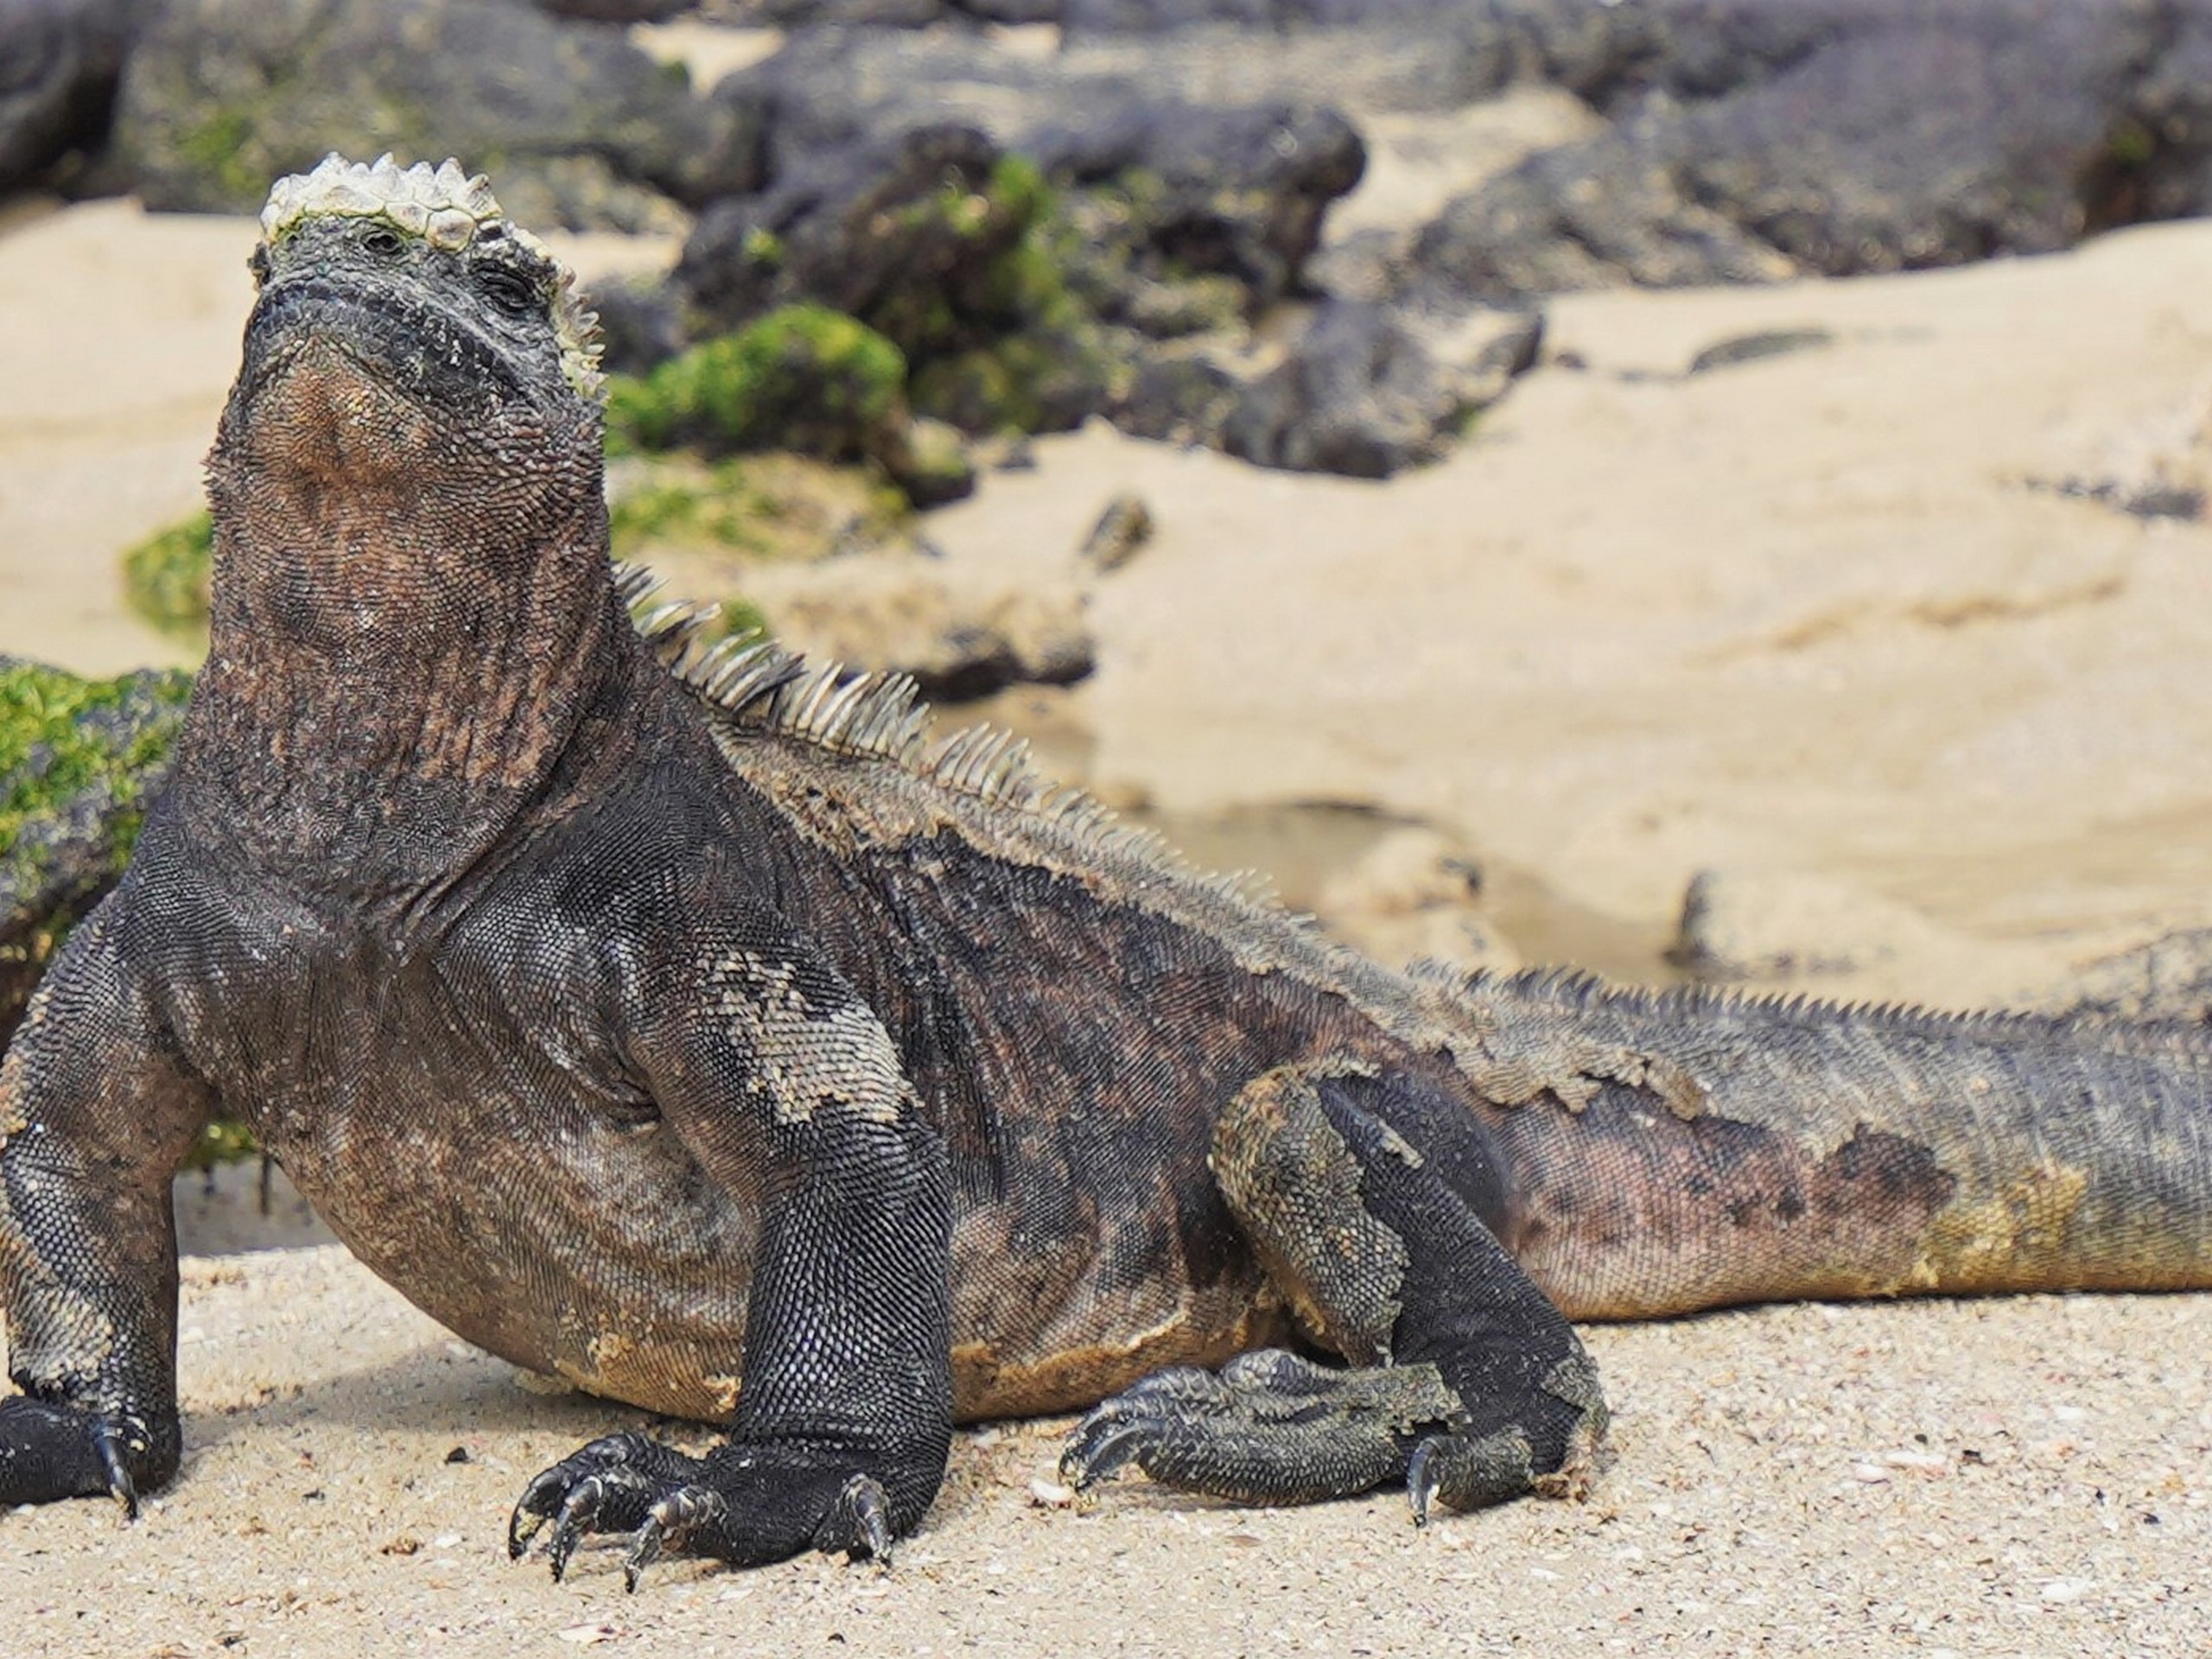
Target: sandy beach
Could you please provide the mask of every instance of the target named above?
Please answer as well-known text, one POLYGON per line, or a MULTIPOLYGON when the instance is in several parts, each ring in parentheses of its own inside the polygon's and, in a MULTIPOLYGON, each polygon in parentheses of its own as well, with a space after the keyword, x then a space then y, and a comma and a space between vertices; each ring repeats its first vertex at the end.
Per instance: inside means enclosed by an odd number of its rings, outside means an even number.
MULTIPOLYGON (((1151 505, 1158 537, 1090 592, 1098 672, 1043 710, 1054 759, 1223 863, 1264 852, 1298 903, 1400 825, 1420 825, 1482 866, 1490 917, 1522 956, 1653 978, 1693 875, 1818 884, 1874 943, 1808 989, 1958 1003, 2051 995, 2082 963, 2212 916, 2212 526, 2134 517, 2050 486, 2190 464, 2212 405, 2212 224, 2116 234, 2075 254, 1927 276, 1745 290, 1580 296, 1553 304, 1545 359, 1442 464, 1385 485, 1273 473, 1090 429, 1037 442, 1034 470, 1001 474, 928 525, 950 562, 1061 579, 1104 502, 1133 489, 1151 505), (1818 343, 1693 375, 1700 352, 1784 332, 1818 343)), ((35 1655, 658 1652, 1394 1652, 2190 1654, 2212 1649, 2212 1296, 2106 1297, 1762 1310, 1588 1333, 1618 1416, 1612 1461, 1586 1504, 1525 1503, 1414 1533, 1396 1498, 1255 1514, 1119 1483, 1083 1514, 1037 1503, 1065 1424, 1014 1424, 962 1435, 945 1495, 889 1574, 814 1559, 747 1574, 677 1563, 624 1597, 615 1556, 586 1554, 563 1586, 504 1558, 505 1506, 535 1468, 637 1413, 525 1390, 509 1368, 450 1339, 333 1247, 215 1252, 279 1230, 192 1217, 183 1296, 184 1474, 134 1528, 88 1503, 0 1518, 0 1648, 35 1655)), ((96 671, 182 658, 121 611, 116 554, 190 510, 248 303, 249 220, 149 218, 115 202, 11 213, 0 232, 0 648, 96 671)), ((573 238, 563 245, 588 278, 668 250, 573 238)))

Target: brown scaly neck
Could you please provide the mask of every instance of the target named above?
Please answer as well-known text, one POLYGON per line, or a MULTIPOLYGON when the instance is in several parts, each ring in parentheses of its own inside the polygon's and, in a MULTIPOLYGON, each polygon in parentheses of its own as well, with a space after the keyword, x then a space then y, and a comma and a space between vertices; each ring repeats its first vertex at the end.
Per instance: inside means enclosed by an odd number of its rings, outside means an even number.
POLYGON ((186 725, 177 776, 178 806, 195 838, 299 893, 332 893, 353 905, 412 906, 474 866, 525 813, 556 807, 620 747, 622 722, 633 701, 643 654, 608 575, 604 500, 594 487, 562 519, 520 524, 499 516, 497 500, 461 490, 441 500, 402 480, 334 480, 329 488, 289 486, 226 456, 220 443, 210 467, 217 526, 210 652, 186 725))

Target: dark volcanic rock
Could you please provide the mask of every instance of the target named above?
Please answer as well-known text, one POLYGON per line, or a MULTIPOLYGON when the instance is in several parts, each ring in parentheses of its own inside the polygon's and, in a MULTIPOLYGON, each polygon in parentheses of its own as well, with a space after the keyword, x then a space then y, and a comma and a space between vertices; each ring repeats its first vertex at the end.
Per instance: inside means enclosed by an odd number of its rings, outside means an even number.
POLYGON ((1664 286, 1760 279, 1804 271, 1838 275, 1928 267, 2068 246, 2087 229, 2193 201, 2212 101, 2170 76, 2145 84, 2145 72, 2196 38, 2194 9, 2101 6, 2069 0, 1764 7, 1740 0, 1702 10, 1677 3, 1668 54, 1649 74, 1669 94, 1722 93, 1700 103, 1653 96, 1602 137, 1543 154, 1448 207, 1414 247, 1415 283, 1480 300, 1626 283, 1664 286), (2171 87, 2181 115, 2156 127, 2139 115, 2152 85, 2171 87))
POLYGON ((697 315, 714 328, 734 329, 781 307, 809 303, 857 318, 899 348, 912 372, 907 391, 914 410, 971 432, 1063 430, 1103 406, 1112 373, 1101 336, 1064 285, 1055 262, 1035 242, 1050 200, 1034 166, 1009 157, 976 127, 940 124, 831 148, 758 194, 720 201, 701 218, 676 274, 697 315))
POLYGON ((2175 1020, 2212 1023, 2212 929, 2198 928, 2174 931, 2135 949, 2103 958, 2079 969, 2050 1001, 2068 1012, 2103 1014, 2129 1020, 2175 1020))
POLYGON ((1723 339, 1694 353, 1684 372, 1690 377, 1806 351, 1825 348, 1835 344, 1835 337, 1830 330, 1818 327, 1807 328, 1764 330, 1723 339))
POLYGON ((906 353, 913 408, 969 432, 1065 430, 1103 406, 1113 370, 1096 323, 1065 288, 1056 261, 1036 244, 1051 201, 1034 166, 1010 158, 978 128, 957 124, 915 128, 828 149, 759 194, 724 200, 702 216, 677 274, 700 316, 729 328, 788 303, 810 302, 858 317, 906 353))
POLYGON ((611 27, 558 22, 513 0, 386 0, 373 5, 334 0, 170 0, 132 54, 119 99, 116 138, 127 175, 153 207, 249 212, 259 207, 273 176, 308 168, 332 149, 365 158, 388 149, 405 159, 459 158, 495 176, 503 207, 524 223, 578 228, 670 228, 677 220, 667 197, 690 194, 708 143, 709 115, 681 73, 658 64, 611 27))
POLYGON ((1365 145, 1351 124, 1333 109, 1272 105, 1213 109, 1136 99, 1117 109, 1032 130, 1019 141, 1055 184, 1077 190, 1109 191, 1128 208, 1126 231, 1145 270, 1229 275, 1245 287, 1255 308, 1296 289, 1304 264, 1317 246, 1325 208, 1358 183, 1365 165, 1365 145))
POLYGON ((1178 90, 1166 48, 1160 64, 1031 59, 963 35, 916 37, 856 29, 804 33, 768 60, 722 80, 710 94, 717 152, 699 165, 732 181, 730 194, 780 188, 837 167, 836 151, 859 149, 861 164, 880 167, 879 153, 905 133, 956 122, 982 132, 1002 149, 1035 159, 1055 186, 1116 195, 1120 226, 1085 226, 1086 232, 1113 229, 1127 246, 1151 251, 1150 275, 1163 260, 1185 271, 1229 273, 1251 284, 1262 300, 1288 289, 1315 245, 1322 209, 1359 180, 1365 150, 1356 129, 1338 111, 1266 90, 1246 99, 1224 99, 1205 86, 1178 90))
POLYGON ((1128 385, 1111 411, 1114 424, 1130 435, 1161 442, 1219 448, 1228 423, 1244 391, 1244 383, 1233 372, 1205 353, 1178 351, 1152 354, 1139 363, 1128 385))
POLYGON ((1381 478, 1440 454, 1461 412, 1446 374, 1403 319, 1373 303, 1341 302, 1325 305, 1287 360, 1249 388, 1227 421, 1223 443, 1229 452, 1268 467, 1381 478))
POLYGON ((1154 537, 1156 528, 1154 514, 1144 498, 1132 492, 1122 492, 1111 498, 1077 550, 1077 559, 1100 574, 1109 574, 1127 565, 1154 537))
POLYGON ((715 204, 701 219, 678 274, 699 315, 723 328, 798 298, 853 312, 899 345, 912 360, 914 406, 973 432, 1074 426, 1142 378, 1147 342, 1242 328, 1249 316, 1300 286, 1328 203, 1357 182, 1365 158, 1360 135, 1337 111, 1280 101, 1204 105, 1168 97, 1122 70, 1029 59, 961 35, 913 37, 891 50, 881 30, 801 35, 773 57, 721 83, 710 98, 726 149, 708 164, 733 176, 757 168, 761 187, 715 204))
POLYGON ((845 27, 864 27, 917 30, 940 24, 972 26, 977 23, 1018 25, 1059 22, 1064 0, 723 0, 720 14, 747 26, 779 26, 796 29, 845 27))
POLYGON ((79 163, 105 143, 136 5, 132 0, 0 0, 0 196, 67 177, 72 159, 79 163))
POLYGON ((1221 442, 1228 451, 1268 467, 1379 478, 1437 459, 1448 449, 1472 414, 1503 394, 1511 379, 1535 362, 1542 322, 1535 314, 1483 314, 1464 317, 1431 317, 1359 301, 1325 303, 1283 362, 1246 389, 1225 422, 1221 442))
POLYGON ((1060 22, 1064 10, 1063 0, 958 0, 957 12, 988 22, 1008 25, 1046 24, 1060 22))
POLYGON ((685 345, 681 295, 673 283, 661 277, 641 276, 594 284, 587 296, 588 303, 598 317, 602 343, 601 366, 609 373, 641 376, 678 353, 685 345))
POLYGON ((1535 363, 1545 322, 1536 312, 1471 312, 1467 315, 1427 315, 1412 308, 1386 308, 1363 301, 1329 301, 1281 364, 1244 389, 1221 430, 1221 448, 1264 466, 1377 479, 1441 458, 1475 413, 1502 397, 1511 382, 1535 363))
MULTIPOLYGON (((1515 303, 1530 295, 1628 283, 1669 286, 1910 268, 2066 245, 2088 229, 2212 203, 2212 0, 2104 6, 2084 0, 1064 0, 1065 48, 1043 58, 1006 49, 979 32, 812 29, 715 90, 715 150, 694 164, 742 194, 712 211, 686 257, 683 283, 705 313, 730 322, 801 294, 834 306, 904 281, 903 264, 953 286, 951 346, 918 297, 861 315, 915 356, 917 406, 974 429, 1071 421, 1103 406, 1131 431, 1232 446, 1272 464, 1385 472, 1433 454, 1503 378, 1440 352, 1429 313, 1515 303), (1333 304, 1281 368, 1250 385, 1234 365, 1242 326, 1281 299, 1306 296, 1327 207, 1361 176, 1365 148, 1351 118, 1307 101, 1317 86, 1363 110, 1444 110, 1535 79, 1569 89, 1614 119, 1601 136, 1537 154, 1452 203, 1415 238, 1398 230, 1334 253, 1334 300, 1414 307, 1407 314, 1333 304), (938 247, 921 223, 928 185, 899 153, 950 123, 1039 167, 1057 194, 1048 221, 1031 227, 1073 306, 993 306, 976 296, 1007 282, 1012 256, 994 218, 972 259, 938 247), (1025 337, 1011 357, 995 353, 994 330, 1025 337), (1078 370, 1040 391, 1058 360, 1078 370)), ((945 189, 988 195, 957 157, 945 189)))
POLYGON ((2105 152, 2093 162, 2082 181, 2088 228, 2099 230, 2121 225, 2212 213, 2212 4, 2198 3, 2174 10, 2173 28, 2108 133, 2105 152))
POLYGON ((1440 109, 1463 106, 1519 84, 1553 84, 1603 109, 1652 86, 1711 78, 1704 67, 1745 55, 1758 63, 1771 33, 1783 48, 1802 30, 1775 27, 1755 14, 1795 12, 1801 0, 1065 0, 1063 20, 1068 40, 1078 48, 1137 36, 1162 36, 1165 49, 1200 58, 1243 48, 1248 77, 1273 83, 1278 95, 1295 90, 1370 109, 1440 109))
POLYGON ((1723 101, 1699 121, 1688 177, 1694 190, 1802 268, 1832 275, 1955 264, 1999 254, 2050 251, 2069 245, 2086 227, 2083 177, 2104 153, 2134 72, 2158 43, 2146 15, 2116 7, 1974 8, 1955 26, 1917 20, 1837 40, 1779 77, 1723 101))
POLYGON ((853 26, 914 29, 948 21, 961 14, 944 0, 757 0, 742 12, 747 24, 804 29, 853 26))
POLYGON ((1687 145, 1679 119, 1664 115, 1610 130, 1590 142, 1541 153, 1449 206, 1414 242, 1405 285, 1478 302, 1506 303, 1522 296, 1625 284, 1662 287, 1777 280, 1793 273, 1792 262, 1695 195, 1686 181, 1687 145))
POLYGON ((695 0, 531 0, 537 9, 553 16, 578 20, 620 24, 650 23, 669 21, 693 9, 695 0))
POLYGON ((1392 33, 1423 37, 1442 50, 1465 57, 1491 92, 1516 80, 1548 80, 1585 95, 1601 91, 1659 55, 1659 38, 1649 4, 1597 0, 1064 0, 1060 18, 1071 37, 1185 34, 1228 26, 1264 35, 1335 34, 1354 41, 1358 36, 1392 33))
POLYGON ((760 194, 723 200, 703 213, 685 248, 677 276, 706 315, 728 327, 784 304, 808 300, 860 317, 908 350, 914 342, 876 319, 927 311, 947 288, 958 286, 1005 252, 1019 226, 971 226, 939 208, 982 196, 1002 156, 998 145, 975 127, 944 124, 823 151, 760 194))

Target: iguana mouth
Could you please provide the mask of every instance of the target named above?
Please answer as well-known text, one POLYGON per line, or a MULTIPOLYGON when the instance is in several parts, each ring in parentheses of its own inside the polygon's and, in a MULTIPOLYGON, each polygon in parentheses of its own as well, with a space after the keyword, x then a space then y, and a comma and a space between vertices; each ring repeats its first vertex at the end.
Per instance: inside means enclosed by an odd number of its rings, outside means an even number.
POLYGON ((239 391, 250 404, 257 402, 296 370, 303 358, 319 346, 347 359, 367 381, 411 404, 436 426, 454 427, 505 406, 535 404, 529 389, 497 349, 446 312, 404 300, 397 295, 310 273, 280 282, 265 289, 248 325, 239 391))

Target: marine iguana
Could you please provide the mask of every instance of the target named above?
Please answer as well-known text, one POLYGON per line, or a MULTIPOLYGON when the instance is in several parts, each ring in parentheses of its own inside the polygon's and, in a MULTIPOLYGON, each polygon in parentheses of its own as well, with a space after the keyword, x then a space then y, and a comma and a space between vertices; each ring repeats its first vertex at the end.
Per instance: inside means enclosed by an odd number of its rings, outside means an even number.
POLYGON ((1032 775, 1014 745, 980 730, 934 741, 910 683, 809 666, 766 643, 705 649, 681 607, 632 620, 640 584, 609 566, 592 326, 562 269, 462 171, 331 159, 271 195, 239 373, 208 463, 216 528, 212 645, 162 792, 122 880, 60 950, 0 1070, 0 1268, 17 1395, 0 1402, 0 1503, 111 1493, 128 1509, 179 1465, 171 1176, 211 1113, 239 1115, 356 1254, 430 1314, 497 1355, 655 1411, 721 1421, 727 1443, 697 1459, 635 1433, 597 1440, 530 1481, 509 1524, 515 1554, 542 1530, 556 1574, 588 1533, 629 1533, 626 1580, 669 1551, 758 1564, 813 1548, 884 1556, 932 1502, 957 1421, 1085 1408, 1061 1465, 1077 1487, 1133 1465, 1172 1486, 1258 1503, 1303 1502, 1402 1483, 1415 1514, 1585 1488, 1607 1418, 1597 1376, 1567 1319, 1657 1316, 1758 1299, 2212 1284, 2212 1037, 2199 1030, 1611 989, 1570 975, 1459 977, 1389 972, 1032 775))

